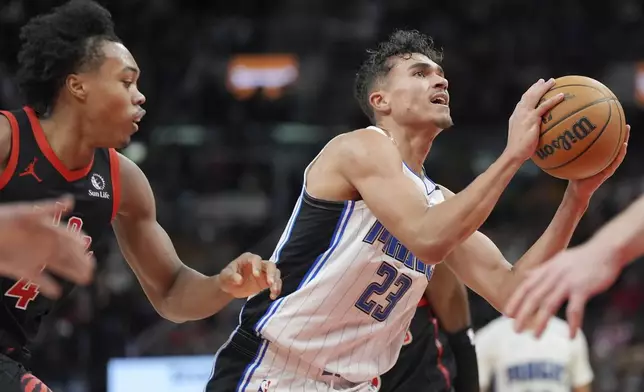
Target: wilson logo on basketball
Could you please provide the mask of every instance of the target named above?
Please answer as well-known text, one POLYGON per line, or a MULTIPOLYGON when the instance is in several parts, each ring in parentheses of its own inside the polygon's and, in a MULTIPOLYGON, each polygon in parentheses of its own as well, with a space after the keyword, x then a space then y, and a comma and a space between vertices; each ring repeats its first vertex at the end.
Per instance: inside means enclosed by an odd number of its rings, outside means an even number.
POLYGON ((540 148, 536 152, 536 154, 542 161, 553 155, 556 151, 561 149, 566 150, 570 150, 573 144, 584 139, 597 128, 587 117, 583 117, 574 123, 571 129, 563 131, 560 135, 555 138, 549 143, 540 148))

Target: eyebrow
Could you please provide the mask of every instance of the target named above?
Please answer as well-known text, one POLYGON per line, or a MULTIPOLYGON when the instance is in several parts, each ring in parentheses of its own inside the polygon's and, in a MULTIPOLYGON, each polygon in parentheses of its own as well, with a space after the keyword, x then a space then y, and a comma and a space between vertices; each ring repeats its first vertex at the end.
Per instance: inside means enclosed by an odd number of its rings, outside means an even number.
MULTIPOLYGON (((422 62, 419 62, 415 63, 409 67, 410 70, 415 69, 425 70, 428 69, 435 69, 430 64, 422 62)), ((436 65, 435 70, 438 73, 443 76, 444 76, 444 71, 442 67, 440 65, 436 65)))
POLYGON ((124 72, 127 71, 133 72, 138 75, 140 72, 141 71, 137 68, 132 66, 125 66, 123 69, 124 72))

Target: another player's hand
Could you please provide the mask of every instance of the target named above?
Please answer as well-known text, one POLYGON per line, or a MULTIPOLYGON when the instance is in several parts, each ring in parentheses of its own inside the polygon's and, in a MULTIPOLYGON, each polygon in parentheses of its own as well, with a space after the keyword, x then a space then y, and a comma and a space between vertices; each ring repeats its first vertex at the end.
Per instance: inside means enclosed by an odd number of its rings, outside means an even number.
POLYGON ((543 265, 530 272, 528 277, 524 280, 513 294, 506 308, 506 315, 516 318, 515 330, 523 331, 534 318, 535 336, 540 337, 547 324, 549 318, 555 314, 566 300, 568 300, 567 315, 571 338, 575 336, 583 321, 585 305, 589 298, 596 294, 605 290, 613 284, 620 272, 619 266, 612 260, 610 254, 600 249, 596 249, 587 244, 563 251, 543 265))
POLYGON ((281 292, 282 284, 279 270, 273 262, 264 260, 259 256, 248 252, 243 254, 231 262, 227 267, 223 269, 219 275, 219 281, 221 289, 232 296, 238 298, 246 298, 266 289, 270 288, 270 295, 271 299, 276 299, 281 292))
POLYGON ((525 92, 516 106, 514 111, 509 120, 508 140, 505 152, 518 159, 527 160, 533 155, 537 147, 539 138, 542 116, 552 109, 556 105, 563 101, 563 94, 558 94, 540 103, 542 97, 555 83, 553 78, 547 81, 540 79, 525 92))
POLYGON ((627 152, 628 141, 630 136, 630 126, 626 124, 626 135, 625 140, 618 154, 614 160, 609 166, 599 173, 591 177, 584 179, 570 181, 570 185, 578 195, 589 198, 606 180, 612 176, 623 161, 627 152))
POLYGON ((55 298, 60 295, 61 289, 59 285, 46 271, 52 272, 77 284, 88 284, 92 279, 95 263, 92 257, 87 255, 86 245, 77 233, 72 233, 63 226, 56 226, 52 224, 55 213, 62 207, 69 211, 73 209, 73 198, 65 197, 58 200, 39 202, 37 210, 32 203, 3 204, 0 208, 0 274, 18 280, 24 278, 39 286, 39 291, 47 296, 55 298))

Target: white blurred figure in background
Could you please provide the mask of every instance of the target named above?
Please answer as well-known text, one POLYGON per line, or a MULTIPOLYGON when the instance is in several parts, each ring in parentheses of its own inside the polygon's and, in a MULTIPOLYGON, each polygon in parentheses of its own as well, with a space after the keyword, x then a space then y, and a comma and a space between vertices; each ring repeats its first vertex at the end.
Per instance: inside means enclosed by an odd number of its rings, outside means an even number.
POLYGON ((570 339, 569 328, 565 321, 554 317, 550 319, 543 335, 538 340, 530 329, 520 333, 515 332, 513 320, 506 317, 500 317, 479 330, 475 338, 478 361, 480 385, 482 392, 490 391, 493 380, 495 392, 590 392, 594 374, 589 362, 587 342, 583 332, 579 331, 574 339, 570 339))

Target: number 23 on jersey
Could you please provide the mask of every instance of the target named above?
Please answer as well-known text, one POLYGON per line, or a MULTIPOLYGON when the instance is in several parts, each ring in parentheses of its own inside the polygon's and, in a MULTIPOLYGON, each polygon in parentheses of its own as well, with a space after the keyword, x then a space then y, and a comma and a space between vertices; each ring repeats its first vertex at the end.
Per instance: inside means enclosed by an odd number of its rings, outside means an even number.
MULTIPOLYGON (((40 295, 39 286, 26 279, 21 279, 13 284, 4 294, 5 297, 17 298, 15 306, 17 309, 26 310, 31 302, 35 300, 40 295)), ((72 232, 78 233, 80 234, 83 224, 83 219, 76 217, 70 217, 67 223, 67 229, 72 232)), ((58 203, 60 207, 56 212, 53 219, 53 225, 56 226, 60 225, 60 221, 65 210, 62 204, 58 203)), ((84 235, 83 239, 86 245, 86 249, 89 249, 91 242, 91 237, 84 235)))
POLYGON ((380 283, 374 282, 369 285, 360 297, 355 304, 356 307, 373 318, 377 321, 381 322, 387 319, 391 312, 398 302, 405 294, 412 285, 412 279, 404 273, 399 274, 396 268, 384 261, 377 270, 377 274, 385 279, 380 283), (389 291, 385 299, 387 303, 385 306, 379 304, 374 300, 369 298, 373 295, 383 295, 389 291))

